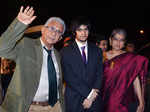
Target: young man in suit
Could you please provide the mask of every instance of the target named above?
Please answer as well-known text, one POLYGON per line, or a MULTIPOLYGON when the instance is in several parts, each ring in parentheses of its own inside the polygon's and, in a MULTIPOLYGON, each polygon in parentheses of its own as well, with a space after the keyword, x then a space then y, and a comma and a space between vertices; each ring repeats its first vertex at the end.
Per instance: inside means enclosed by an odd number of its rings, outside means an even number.
POLYGON ((62 87, 63 86, 62 81, 62 77, 60 59, 59 55, 53 45, 61 39, 63 34, 65 30, 65 23, 61 18, 57 17, 53 17, 49 18, 45 24, 41 29, 41 34, 42 34, 41 38, 34 38, 23 37, 25 31, 28 25, 35 19, 34 12, 33 8, 28 6, 25 10, 21 7, 20 11, 15 19, 5 32, 1 35, 0 42, 0 56, 10 59, 14 60, 16 63, 16 68, 9 86, 3 103, 2 104, 0 112, 64 112, 63 94, 62 87))
POLYGON ((66 47, 61 50, 62 60, 61 59, 64 76, 64 81, 66 82, 65 95, 65 112, 101 112, 102 110, 101 106, 102 102, 100 95, 101 94, 100 87, 101 89, 102 71, 102 52, 93 42, 93 44, 87 41, 90 31, 90 26, 89 22, 82 18, 79 18, 79 19, 75 21, 72 28, 75 36, 75 41, 70 45, 66 47))

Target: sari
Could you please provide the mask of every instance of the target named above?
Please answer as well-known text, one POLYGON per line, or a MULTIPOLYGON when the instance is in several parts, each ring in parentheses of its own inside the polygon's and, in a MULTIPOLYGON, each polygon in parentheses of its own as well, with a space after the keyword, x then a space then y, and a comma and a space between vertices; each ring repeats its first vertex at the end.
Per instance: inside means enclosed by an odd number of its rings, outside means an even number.
POLYGON ((136 77, 138 76, 141 84, 142 91, 144 91, 144 87, 146 80, 146 76, 148 69, 148 60, 146 57, 138 55, 131 53, 123 53, 109 60, 105 60, 104 65, 104 73, 102 87, 102 96, 104 103, 104 112, 129 112, 128 108, 129 104, 136 101, 137 103, 137 97, 134 91, 133 83, 136 77))

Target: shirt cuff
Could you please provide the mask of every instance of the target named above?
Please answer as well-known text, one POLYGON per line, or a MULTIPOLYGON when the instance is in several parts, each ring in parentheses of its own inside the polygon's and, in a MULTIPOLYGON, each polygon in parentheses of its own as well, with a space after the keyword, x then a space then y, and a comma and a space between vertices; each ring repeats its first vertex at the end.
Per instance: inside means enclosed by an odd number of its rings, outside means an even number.
POLYGON ((93 88, 87 98, 87 99, 91 99, 90 98, 92 95, 94 91, 93 88))

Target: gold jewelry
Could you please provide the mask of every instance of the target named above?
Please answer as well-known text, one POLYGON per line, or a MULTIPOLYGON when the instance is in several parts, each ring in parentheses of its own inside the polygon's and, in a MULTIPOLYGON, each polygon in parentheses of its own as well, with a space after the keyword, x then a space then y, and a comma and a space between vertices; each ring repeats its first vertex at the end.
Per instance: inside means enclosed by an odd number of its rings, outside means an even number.
POLYGON ((115 62, 113 60, 110 65, 110 68, 113 69, 115 64, 115 62))

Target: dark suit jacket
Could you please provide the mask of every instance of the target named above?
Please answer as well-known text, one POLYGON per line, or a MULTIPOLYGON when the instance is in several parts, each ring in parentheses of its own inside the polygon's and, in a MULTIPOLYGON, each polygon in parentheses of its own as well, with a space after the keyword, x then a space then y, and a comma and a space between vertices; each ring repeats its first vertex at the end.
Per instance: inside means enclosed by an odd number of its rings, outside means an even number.
MULTIPOLYGON (((0 56, 3 57, 14 60, 16 63, 16 67, 11 81, 8 88, 4 101, 2 104, 0 112, 27 112, 34 97, 38 88, 39 83, 40 79, 42 64, 43 59, 42 48, 41 41, 40 43, 40 38, 33 39, 25 37, 23 39, 23 36, 24 32, 27 27, 27 26, 15 19, 11 25, 8 28, 2 35, 0 38, 0 56)), ((61 104, 63 105, 62 85, 61 69, 60 65, 60 58, 58 53, 55 49, 54 51, 58 64, 60 72, 60 83, 59 87, 60 99, 61 104)))
MULTIPOLYGON (((66 110, 65 112, 81 112, 85 111, 83 108, 82 104, 84 99, 88 96, 92 89, 92 88, 99 89, 99 91, 101 87, 102 71, 102 53, 100 49, 93 44, 88 42, 88 61, 87 65, 84 64, 82 59, 81 54, 77 45, 75 41, 74 43, 67 47, 61 50, 62 60, 61 59, 63 69, 64 77, 64 79, 66 83, 65 100, 66 110)), ((101 103, 101 99, 99 96, 96 101, 95 101, 90 109, 89 108, 90 112, 100 112, 101 103)))

